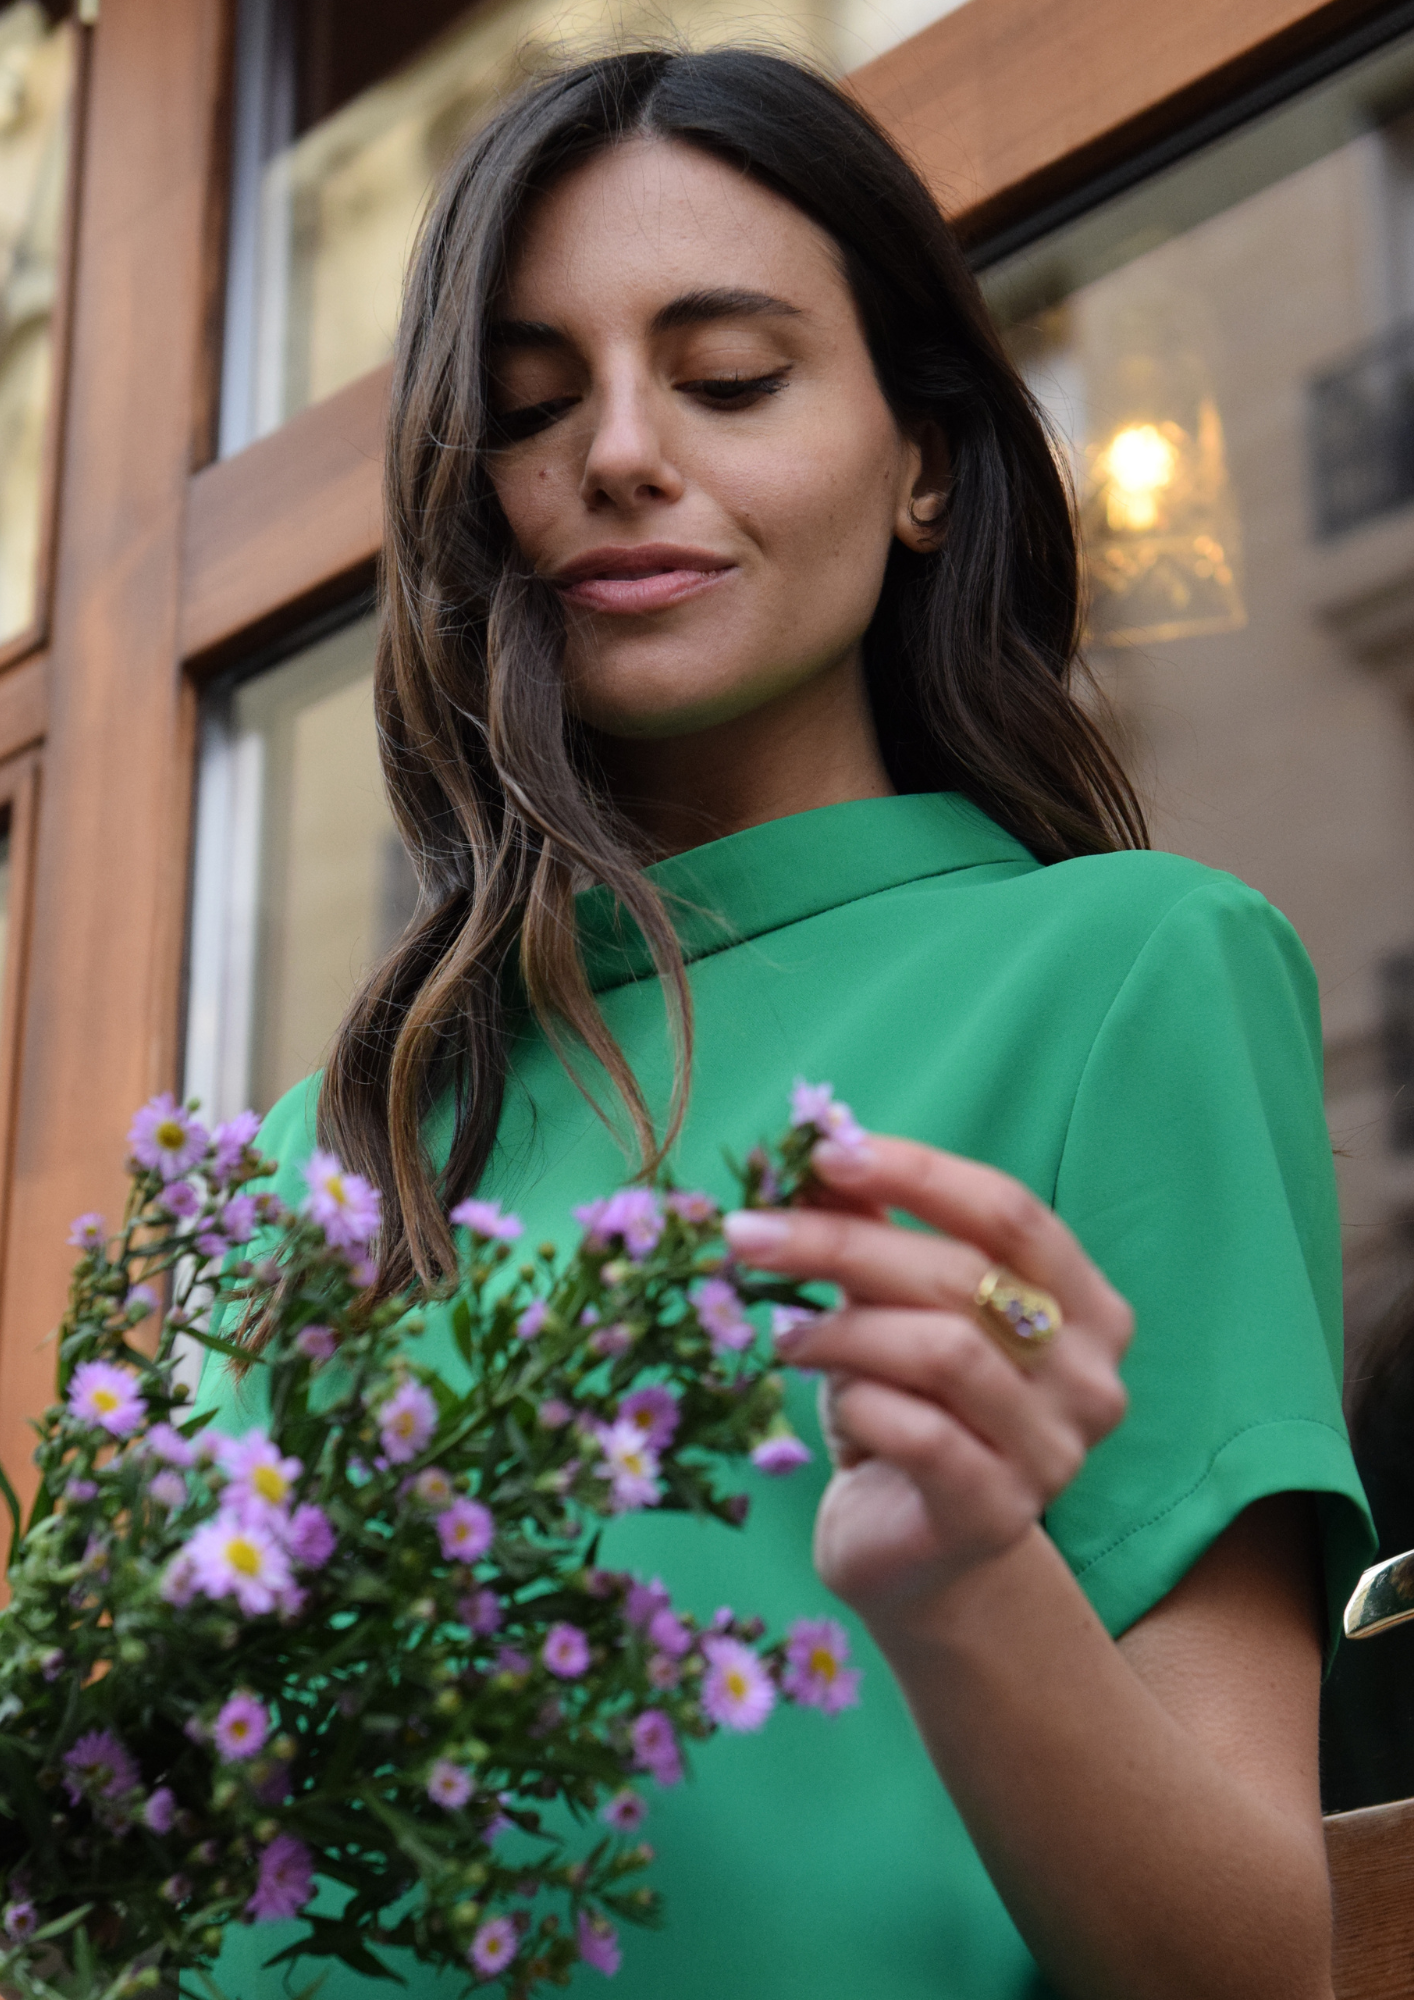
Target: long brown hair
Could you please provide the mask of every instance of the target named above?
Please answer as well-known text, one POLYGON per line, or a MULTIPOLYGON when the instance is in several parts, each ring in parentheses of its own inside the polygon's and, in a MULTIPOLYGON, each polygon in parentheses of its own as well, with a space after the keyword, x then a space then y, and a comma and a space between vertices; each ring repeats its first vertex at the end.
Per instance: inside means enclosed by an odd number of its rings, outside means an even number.
POLYGON ((946 535, 937 554, 918 555, 896 544, 864 653, 882 755, 897 790, 964 792, 1044 861, 1146 843, 1142 814, 1127 780, 1075 692, 1080 621, 1077 545, 1069 495, 1038 410, 1004 353, 960 250, 923 181, 854 101, 821 77, 778 56, 725 48, 702 54, 644 50, 592 60, 542 79, 479 132, 449 172, 423 229, 403 306, 387 445, 384 610, 375 689, 383 765, 394 814, 420 876, 420 905, 405 935, 357 994, 333 1044, 318 1103, 321 1140, 385 1190, 382 1287, 442 1278, 456 1268, 446 1209, 478 1184, 496 1139, 513 1021, 528 1005, 602 1116, 625 1110, 645 1166, 658 1160, 681 1122, 691 1058, 691 1007, 681 953, 667 909, 642 869, 648 856, 607 793, 562 694, 559 602, 519 556, 488 480, 486 318, 503 285, 525 209, 571 167, 632 135, 678 140, 730 161, 820 224, 840 246, 882 390, 901 420, 936 419, 951 450, 946 535), (646 939, 664 989, 677 1053, 677 1089, 661 1141, 635 1077, 594 1002, 578 952, 572 893, 585 880, 605 885, 646 939), (433 1106, 450 1100, 453 1138, 443 1166, 430 1158, 424 1131, 433 1106))

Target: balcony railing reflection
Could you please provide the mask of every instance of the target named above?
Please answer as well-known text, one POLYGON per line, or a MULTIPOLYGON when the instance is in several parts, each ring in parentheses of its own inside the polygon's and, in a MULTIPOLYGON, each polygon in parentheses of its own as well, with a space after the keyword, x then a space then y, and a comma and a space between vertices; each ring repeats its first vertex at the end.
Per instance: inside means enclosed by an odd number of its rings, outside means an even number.
POLYGON ((1402 325, 1348 357, 1341 365, 1313 379, 1308 392, 1316 529, 1321 537, 1331 537, 1414 500, 1414 321, 1402 325))

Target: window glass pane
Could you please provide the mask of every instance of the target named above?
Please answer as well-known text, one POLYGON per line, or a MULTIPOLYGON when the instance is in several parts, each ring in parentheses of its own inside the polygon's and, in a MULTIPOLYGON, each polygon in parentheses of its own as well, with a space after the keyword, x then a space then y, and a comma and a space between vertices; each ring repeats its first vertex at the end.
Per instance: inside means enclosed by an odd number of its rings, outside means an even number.
POLYGON ((282 1092, 316 1067, 361 973, 399 935, 415 901, 415 879, 382 794, 372 710, 373 621, 365 617, 323 638, 271 669, 218 690, 208 703, 199 797, 187 1073, 188 1086, 219 1117, 250 1104, 265 1111, 282 1092))
MULTIPOLYGON (((1155 841, 1249 880, 1293 919, 1318 968, 1325 1016, 1328 1113, 1337 1156, 1350 1276, 1348 1334, 1358 1451, 1390 1554, 1414 1544, 1414 1050, 1414 256, 1414 42, 1404 41, 986 273, 985 283, 1014 354, 1054 421, 1080 497, 1089 579, 1090 649, 1153 811, 1155 841), (1381 1445, 1361 1385, 1389 1364, 1382 1388, 1381 1445)), ((1328 1693, 1325 1738, 1327 1804, 1347 1807, 1414 1792, 1414 1626, 1343 1651, 1328 1693)))
POLYGON ((961 4, 960 0, 780 0, 765 10, 744 0, 569 0, 492 0, 469 9, 462 0, 411 0, 390 9, 380 0, 242 0, 226 344, 223 371, 221 449, 231 453, 384 360, 391 351, 403 271, 430 186, 447 159, 507 90, 548 56, 582 47, 682 34, 698 45, 740 37, 798 50, 841 70, 853 68, 961 4))
POLYGON ((34 0, 18 0, 0 8, 0 644, 25 630, 35 619, 44 492, 44 450, 52 377, 52 325, 60 267, 74 47, 72 30, 34 0))

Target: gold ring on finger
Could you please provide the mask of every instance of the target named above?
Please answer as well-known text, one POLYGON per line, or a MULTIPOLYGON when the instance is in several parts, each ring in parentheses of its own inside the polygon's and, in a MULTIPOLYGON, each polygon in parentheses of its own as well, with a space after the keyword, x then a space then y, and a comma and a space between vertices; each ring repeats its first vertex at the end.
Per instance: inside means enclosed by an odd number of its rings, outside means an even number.
POLYGON ((1023 1281, 1002 1265, 989 1267, 975 1293, 973 1303, 979 1325, 1001 1352, 1022 1369, 1029 1369, 1037 1363, 1063 1323, 1060 1307, 1052 1295, 1023 1281))

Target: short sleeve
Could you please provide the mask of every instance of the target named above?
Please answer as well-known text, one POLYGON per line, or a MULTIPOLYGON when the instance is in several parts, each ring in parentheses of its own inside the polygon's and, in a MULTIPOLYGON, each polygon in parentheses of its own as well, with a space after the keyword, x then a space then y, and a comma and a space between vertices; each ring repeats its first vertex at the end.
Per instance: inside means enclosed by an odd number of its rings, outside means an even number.
POLYGON ((1257 894, 1227 876, 1214 876, 1179 900, 1152 932, 1111 1004, 1080 1077, 1058 1170, 1054 1206, 1136 1312, 1136 1334, 1123 1368, 1131 1402, 1123 1424, 1099 1446, 1047 1516, 1047 1526, 1109 1630, 1118 1635, 1168 1592, 1227 1524, 1256 1499, 1285 1490, 1318 1495, 1332 1644, 1343 1605, 1374 1548, 1374 1534, 1341 1416, 1340 1242, 1332 1154, 1323 1111, 1320 1022, 1314 973, 1292 926, 1257 894))

